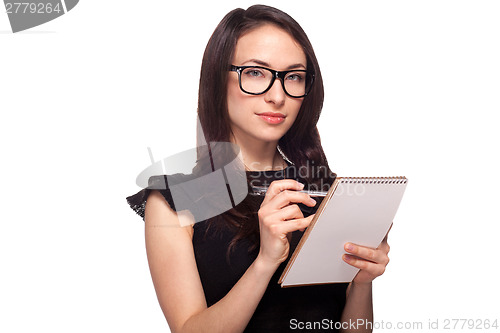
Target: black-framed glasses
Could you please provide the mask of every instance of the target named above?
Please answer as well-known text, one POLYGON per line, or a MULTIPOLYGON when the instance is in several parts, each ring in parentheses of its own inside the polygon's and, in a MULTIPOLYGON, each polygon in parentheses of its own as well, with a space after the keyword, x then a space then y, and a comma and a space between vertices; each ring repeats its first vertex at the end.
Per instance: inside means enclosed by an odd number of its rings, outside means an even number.
POLYGON ((314 79, 314 75, 311 71, 301 70, 278 71, 260 66, 239 66, 231 65, 230 70, 238 73, 240 89, 247 94, 258 95, 266 93, 272 86, 277 78, 279 78, 284 92, 289 96, 295 98, 300 98, 305 96, 310 92, 314 79))

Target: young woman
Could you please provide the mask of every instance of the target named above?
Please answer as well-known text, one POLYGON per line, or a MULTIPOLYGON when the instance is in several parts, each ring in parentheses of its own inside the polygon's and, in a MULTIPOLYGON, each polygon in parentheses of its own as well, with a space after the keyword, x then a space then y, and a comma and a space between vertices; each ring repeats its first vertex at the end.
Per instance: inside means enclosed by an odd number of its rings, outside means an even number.
MULTIPOLYGON (((144 218, 148 261, 159 302, 172 332, 279 332, 308 327, 330 331, 350 331, 352 322, 372 322, 372 280, 383 273, 389 260, 387 238, 376 250, 346 243, 344 261, 361 269, 351 283, 288 288, 280 288, 277 281, 291 253, 310 222, 318 203, 307 194, 296 191, 305 187, 326 189, 335 176, 328 167, 316 126, 323 103, 323 86, 320 70, 310 42, 301 28, 290 16, 272 7, 252 6, 246 10, 236 9, 227 14, 215 30, 208 44, 203 58, 200 81, 198 114, 207 141, 232 142, 240 147, 249 182, 270 185, 264 199, 250 195, 233 209, 213 218, 187 226, 177 215, 169 190, 146 189, 128 198, 129 204, 144 218), (158 229, 159 225, 177 226, 158 229)), ((356 332, 372 331, 368 324, 358 326, 356 332)))

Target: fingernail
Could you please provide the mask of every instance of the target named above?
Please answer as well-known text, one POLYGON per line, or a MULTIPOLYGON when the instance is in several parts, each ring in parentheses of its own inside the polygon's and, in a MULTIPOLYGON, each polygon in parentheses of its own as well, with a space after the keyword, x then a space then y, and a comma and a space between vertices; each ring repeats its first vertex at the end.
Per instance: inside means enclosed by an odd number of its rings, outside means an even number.
POLYGON ((315 205, 316 205, 316 200, 315 200, 312 198, 310 198, 309 201, 310 204, 315 205))
POLYGON ((345 261, 350 261, 353 259, 348 255, 344 254, 343 258, 344 258, 345 261))
POLYGON ((302 190, 304 188, 305 184, 299 182, 299 188, 302 190))
POLYGON ((354 246, 350 243, 349 242, 346 246, 346 250, 351 251, 355 250, 354 249, 354 246))

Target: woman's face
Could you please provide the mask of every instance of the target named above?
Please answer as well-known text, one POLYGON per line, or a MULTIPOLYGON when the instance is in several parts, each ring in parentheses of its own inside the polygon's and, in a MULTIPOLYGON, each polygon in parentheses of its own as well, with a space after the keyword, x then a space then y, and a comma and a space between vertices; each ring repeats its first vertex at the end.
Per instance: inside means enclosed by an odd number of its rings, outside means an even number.
MULTIPOLYGON (((279 78, 275 80, 272 86, 265 94, 257 95, 250 95, 240 90, 237 72, 229 72, 227 102, 231 128, 237 143, 250 143, 269 142, 276 143, 290 129, 298 114, 303 98, 294 98, 285 94, 279 78)), ((296 69, 305 70, 307 63, 305 54, 293 38, 285 31, 273 25, 267 24, 253 30, 240 37, 236 45, 232 65, 239 66, 261 66, 280 71, 296 69)))

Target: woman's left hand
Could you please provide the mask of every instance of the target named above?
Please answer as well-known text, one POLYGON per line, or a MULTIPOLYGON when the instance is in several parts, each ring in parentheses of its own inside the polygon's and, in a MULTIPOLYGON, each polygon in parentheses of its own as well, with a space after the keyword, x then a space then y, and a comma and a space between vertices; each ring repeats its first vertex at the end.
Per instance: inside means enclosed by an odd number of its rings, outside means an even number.
POLYGON ((353 266, 360 269, 353 281, 354 282, 359 284, 366 283, 370 283, 377 277, 383 274, 389 261, 388 255, 390 248, 387 242, 388 235, 387 233, 380 245, 375 249, 358 245, 351 243, 346 243, 344 246, 345 251, 350 254, 343 254, 343 260, 353 266))

